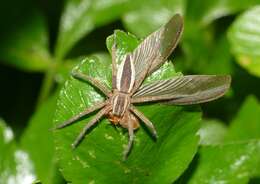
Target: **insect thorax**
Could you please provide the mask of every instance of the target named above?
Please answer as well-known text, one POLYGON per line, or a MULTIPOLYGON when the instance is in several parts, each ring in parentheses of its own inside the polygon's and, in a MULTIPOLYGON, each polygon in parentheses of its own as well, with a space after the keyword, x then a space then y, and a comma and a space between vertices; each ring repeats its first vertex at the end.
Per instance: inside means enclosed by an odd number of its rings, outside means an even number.
POLYGON ((118 116, 118 117, 122 117, 127 109, 128 109, 130 102, 130 95, 126 93, 117 92, 112 98, 112 114, 118 116))

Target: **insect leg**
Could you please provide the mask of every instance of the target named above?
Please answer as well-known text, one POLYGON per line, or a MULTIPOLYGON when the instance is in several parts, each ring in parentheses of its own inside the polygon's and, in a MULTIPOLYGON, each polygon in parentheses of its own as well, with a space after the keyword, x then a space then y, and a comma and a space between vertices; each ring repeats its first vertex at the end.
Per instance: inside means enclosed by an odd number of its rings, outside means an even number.
POLYGON ((128 144, 125 150, 124 151, 123 158, 125 161, 132 147, 134 139, 134 132, 133 123, 130 118, 129 116, 128 123, 128 129, 129 139, 128 144))
POLYGON ((98 80, 94 78, 84 74, 80 72, 73 70, 75 71, 72 71, 71 75, 75 78, 88 82, 92 85, 94 86, 103 92, 106 96, 110 97, 111 95, 111 91, 102 83, 98 80))
POLYGON ((107 113, 111 110, 111 107, 106 107, 102 109, 94 116, 94 117, 83 129, 79 135, 73 143, 72 146, 73 150, 74 149, 78 146, 85 136, 87 132, 91 127, 95 125, 102 116, 107 113))
POLYGON ((101 108, 106 105, 107 102, 105 101, 106 102, 97 103, 90 107, 85 110, 77 115, 67 120, 61 124, 53 128, 54 130, 57 129, 61 129, 74 123, 78 120, 84 116, 97 110, 101 108))
POLYGON ((157 134, 156 130, 153 124, 149 119, 145 117, 145 115, 132 105, 131 104, 130 109, 140 120, 142 120, 145 125, 151 130, 154 137, 156 138, 158 137, 157 134))

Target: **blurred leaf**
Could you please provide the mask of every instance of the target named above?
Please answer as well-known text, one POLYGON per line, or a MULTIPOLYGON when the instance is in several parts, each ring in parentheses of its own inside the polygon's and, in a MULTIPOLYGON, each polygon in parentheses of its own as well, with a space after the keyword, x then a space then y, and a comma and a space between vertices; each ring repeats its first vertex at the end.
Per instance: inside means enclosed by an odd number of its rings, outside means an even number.
POLYGON ((236 3, 231 0, 205 1, 196 1, 189 1, 188 5, 187 12, 185 19, 185 27, 182 44, 183 49, 187 60, 181 66, 187 70, 202 74, 229 74, 233 72, 232 59, 230 52, 230 46, 226 37, 225 32, 225 22, 221 22, 220 24, 204 26, 209 23, 214 20, 212 19, 218 18, 224 15, 240 11, 244 8, 243 5, 250 6, 250 4, 256 3, 256 1, 244 1, 244 3, 236 3), (221 29, 218 27, 221 25, 221 29))
POLYGON ((184 11, 185 0, 163 0, 159 1, 155 0, 150 0, 146 1, 137 1, 139 5, 139 6, 126 13, 123 18, 123 21, 127 29, 131 32, 139 36, 140 37, 144 37, 158 28, 168 21, 175 13, 181 13, 181 15, 184 11))
POLYGON ((98 26, 104 25, 117 19, 127 8, 128 0, 105 0, 107 1, 101 0, 68 0, 61 18, 59 34, 58 40, 57 42, 55 54, 58 59, 62 59, 67 53, 74 45, 79 40, 98 26))
POLYGON ((217 120, 203 120, 202 123, 202 125, 198 133, 199 133, 200 137, 200 145, 214 145, 219 144, 223 141, 225 134, 226 136, 227 128, 224 123, 221 122, 217 120))
POLYGON ((32 13, 34 14, 27 15, 23 17, 23 21, 10 30, 9 30, 8 34, 4 35, 0 43, 0 60, 6 64, 11 65, 20 69, 30 71, 44 71, 50 66, 51 62, 48 49, 49 49, 47 28, 43 16, 37 12, 32 13))
POLYGON ((200 28, 204 27, 212 22, 217 19, 227 15, 234 14, 238 12, 246 9, 249 7, 259 4, 260 0, 251 0, 247 1, 241 0, 218 0, 214 1, 200 0, 163 0, 159 1, 153 0, 146 1, 139 1, 139 6, 134 8, 130 11, 125 14, 123 18, 123 21, 128 30, 140 37, 148 36, 147 35, 159 27, 169 19, 173 14, 178 13, 182 14, 186 21, 184 22, 192 22, 200 28))
POLYGON ((232 60, 232 56, 230 53, 230 46, 227 39, 225 35, 219 37, 218 39, 214 38, 214 33, 212 28, 210 27, 203 29, 198 28, 196 25, 187 25, 187 27, 182 44, 182 47, 185 53, 186 61, 182 61, 186 63, 185 68, 192 71, 196 73, 205 74, 230 74, 233 72, 232 63, 231 58, 232 60))
POLYGON ((1 183, 6 184, 22 183, 27 184, 31 183, 36 180, 36 177, 34 173, 34 169, 32 164, 27 153, 21 149, 17 148, 13 135, 13 131, 8 127, 6 125, 3 120, 0 119, 0 172, 0 179, 1 183))
MULTIPOLYGON (((157 105, 146 105, 139 108, 148 118, 154 122, 160 138, 155 142, 150 136, 144 127, 136 132, 134 148, 126 161, 122 161, 122 155, 123 147, 127 144, 128 138, 127 133, 120 128, 113 127, 105 117, 98 126, 89 133, 78 148, 74 152, 71 148, 71 144, 83 127, 91 118, 91 116, 62 130, 55 131, 55 143, 58 157, 60 162, 61 170, 67 181, 75 183, 84 183, 88 182, 105 183, 169 183, 177 179, 180 175, 187 167, 197 150, 198 140, 196 133, 199 127, 200 118, 200 114, 195 108, 185 108, 173 106, 157 105)), ((104 99, 104 97, 86 83, 70 78, 66 83, 60 94, 55 117, 55 123, 56 125, 82 111, 96 102, 104 99)), ((78 67, 80 71, 96 78, 102 81, 109 86, 111 85, 111 60, 101 60, 97 57, 92 56, 83 61, 78 67)), ((152 74, 151 80, 156 80, 167 77, 169 73, 173 73, 172 65, 168 63, 168 69, 159 69, 160 72, 152 74)), ((118 32, 116 39, 123 40, 117 44, 117 48, 122 51, 121 44, 127 42, 131 37, 127 38, 122 32, 118 32), (122 33, 122 38, 119 37, 122 33)), ((108 47, 111 47, 111 40, 108 39, 108 47)))
POLYGON ((186 58, 186 64, 185 68, 189 70, 191 70, 198 73, 204 73, 201 71, 208 69, 207 65, 209 61, 209 54, 211 53, 214 41, 213 35, 213 31, 211 28, 203 29, 198 27, 198 25, 190 24, 188 24, 188 22, 185 24, 185 28, 181 46, 184 52, 186 58))
POLYGON ((249 96, 245 101, 237 115, 231 124, 227 135, 225 139, 225 141, 238 141, 254 139, 260 139, 260 104, 257 99, 253 96, 249 96))
POLYGON ((260 164, 259 154, 260 156, 260 141, 253 140, 246 142, 239 142, 222 145, 212 146, 206 146, 201 149, 200 152, 199 164, 189 183, 193 184, 194 183, 204 184, 211 183, 226 183, 239 184, 248 183, 249 179, 252 175, 257 172, 257 168, 260 164))
POLYGON ((206 67, 204 68, 203 69, 204 72, 202 73, 213 74, 230 74, 233 72, 232 63, 232 57, 230 53, 230 47, 226 36, 224 35, 217 40, 216 41, 214 47, 211 52, 209 50, 210 55, 206 63, 206 67))
POLYGON ((189 0, 187 4, 188 4, 187 11, 187 19, 194 21, 201 26, 204 26, 211 23, 212 22, 217 19, 228 15, 234 14, 247 9, 247 8, 251 7, 260 3, 260 0, 246 0, 248 1, 240 0, 218 0, 212 1, 202 0, 204 1, 198 0, 189 0))
MULTIPOLYGON (((243 141, 256 140, 260 140, 260 104, 258 100, 253 96, 248 96, 242 106, 240 110, 233 121, 232 121, 226 137, 225 138, 225 142, 243 141)), ((255 176, 260 176, 260 164, 259 164, 257 168, 256 166, 254 173, 252 173, 254 177, 255 176)), ((260 157, 258 157, 258 163, 259 163, 260 163, 260 157)))
POLYGON ((229 42, 230 40, 232 50, 236 58, 238 63, 243 67, 250 73, 257 76, 260 76, 260 56, 259 52, 260 46, 260 22, 259 20, 260 6, 255 6, 255 7, 247 11, 237 18, 233 24, 230 28, 228 34, 229 42))
POLYGON ((27 128, 22 137, 21 141, 21 145, 29 154, 34 163, 36 172, 38 177, 42 183, 51 184, 55 184, 60 183, 61 177, 58 172, 57 167, 56 161, 54 156, 54 152, 53 137, 52 133, 49 128, 52 128, 52 122, 55 111, 56 106, 57 94, 48 99, 47 101, 42 104, 32 117, 27 128))
POLYGON ((200 131, 200 135, 207 134, 212 136, 202 136, 202 140, 207 141, 211 141, 215 139, 214 136, 221 136, 221 140, 218 145, 212 146, 203 146, 199 153, 200 153, 199 163, 190 181, 190 183, 236 183, 240 184, 244 183, 248 183, 249 179, 256 176, 260 176, 260 122, 260 105, 256 98, 249 96, 242 106, 238 114, 232 122, 228 130, 225 127, 224 135, 219 126, 213 129, 211 124, 211 129, 202 128, 200 131))

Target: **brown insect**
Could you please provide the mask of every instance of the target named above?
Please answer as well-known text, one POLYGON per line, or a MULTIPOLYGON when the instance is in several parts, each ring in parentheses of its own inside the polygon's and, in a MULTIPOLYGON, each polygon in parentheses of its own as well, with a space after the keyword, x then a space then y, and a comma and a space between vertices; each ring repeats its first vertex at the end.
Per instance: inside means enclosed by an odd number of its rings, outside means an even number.
POLYGON ((231 77, 227 75, 197 75, 179 76, 164 80, 160 80, 146 85, 142 85, 145 78, 161 66, 172 52, 179 41, 183 28, 183 21, 181 16, 177 14, 171 18, 169 22, 143 40, 139 46, 131 53, 126 54, 121 63, 117 67, 116 58, 116 43, 112 48, 112 92, 100 81, 77 71, 72 71, 72 76, 78 79, 86 81, 97 88, 106 95, 107 99, 103 102, 98 103, 59 125, 54 129, 61 129, 73 123, 84 116, 96 110, 101 109, 84 128, 71 146, 75 149, 83 139, 89 129, 98 122, 102 116, 107 116, 111 123, 118 125, 118 124, 127 129, 129 134, 129 140, 128 145, 124 151, 123 156, 126 158, 132 146, 134 138, 134 130, 138 128, 140 120, 149 128, 154 136, 157 137, 157 132, 152 122, 132 104, 150 102, 165 102, 176 105, 181 105, 196 104, 210 101, 223 96, 230 86, 231 77))

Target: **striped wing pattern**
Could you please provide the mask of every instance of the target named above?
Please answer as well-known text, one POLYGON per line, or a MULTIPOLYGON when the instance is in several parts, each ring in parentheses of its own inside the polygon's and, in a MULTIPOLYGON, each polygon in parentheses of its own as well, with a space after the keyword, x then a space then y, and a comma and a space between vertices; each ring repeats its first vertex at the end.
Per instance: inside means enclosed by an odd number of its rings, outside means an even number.
POLYGON ((186 75, 188 76, 175 77, 170 79, 158 81, 144 86, 139 89, 133 96, 132 103, 135 103, 167 100, 169 103, 179 105, 194 104, 201 103, 213 100, 223 96, 230 86, 231 80, 230 76, 226 75, 186 75))
POLYGON ((158 54, 159 44, 158 44, 161 32, 161 30, 155 32, 146 38, 134 51, 131 56, 131 58, 134 62, 135 70, 135 75, 136 75, 135 79, 138 81, 141 77, 143 75, 147 73, 152 64, 152 60, 153 62, 156 58, 158 54))
POLYGON ((152 73, 154 71, 160 67, 167 59, 176 47, 179 42, 181 35, 183 31, 183 21, 182 17, 178 14, 176 14, 176 15, 172 17, 168 23, 160 29, 159 39, 158 44, 159 49, 157 50, 157 54, 158 54, 154 61, 153 61, 151 66, 149 69, 148 74, 152 73))
POLYGON ((138 89, 145 77, 154 71, 165 62, 167 58, 171 53, 178 43, 183 29, 183 22, 181 16, 177 14, 172 17, 170 21, 159 29, 147 37, 134 51, 131 55, 133 61, 135 66, 135 79, 136 81, 134 90, 138 89))
POLYGON ((136 91, 142 83, 145 78, 146 77, 150 67, 151 67, 152 63, 156 58, 158 55, 159 43, 158 45, 159 40, 159 36, 161 33, 160 29, 146 38, 134 51, 131 56, 132 61, 134 62, 135 70, 135 83, 132 93, 136 91))

